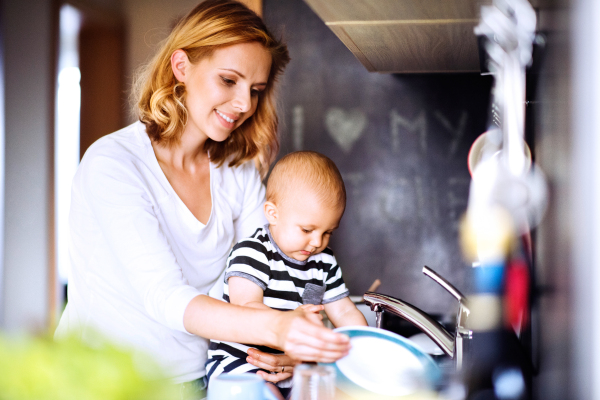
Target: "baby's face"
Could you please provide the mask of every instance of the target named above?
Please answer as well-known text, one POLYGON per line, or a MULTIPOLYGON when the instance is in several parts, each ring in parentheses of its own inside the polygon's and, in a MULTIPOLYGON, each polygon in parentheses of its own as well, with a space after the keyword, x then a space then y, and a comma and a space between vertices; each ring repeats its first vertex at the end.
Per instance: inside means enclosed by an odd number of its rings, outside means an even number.
POLYGON ((302 193, 289 199, 288 199, 277 208, 278 214, 275 221, 270 221, 270 228, 273 238, 279 247, 287 256, 300 261, 305 261, 309 256, 320 253, 327 247, 331 234, 338 226, 343 213, 343 208, 338 205, 331 205, 325 204, 312 193, 302 193))

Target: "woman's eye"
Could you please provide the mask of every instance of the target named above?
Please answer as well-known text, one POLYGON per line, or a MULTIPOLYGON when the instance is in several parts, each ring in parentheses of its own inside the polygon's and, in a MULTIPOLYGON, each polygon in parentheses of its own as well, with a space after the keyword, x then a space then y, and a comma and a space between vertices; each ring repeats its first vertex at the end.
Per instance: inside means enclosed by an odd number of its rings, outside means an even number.
POLYGON ((222 76, 221 77, 222 81, 226 84, 228 85, 232 85, 236 82, 235 81, 222 76))
POLYGON ((312 230, 304 229, 306 228, 301 228, 304 233, 310 233, 311 231, 312 230))
POLYGON ((265 88, 260 87, 262 88, 252 88, 251 91, 251 95, 254 97, 260 96, 264 93, 265 89, 265 88))

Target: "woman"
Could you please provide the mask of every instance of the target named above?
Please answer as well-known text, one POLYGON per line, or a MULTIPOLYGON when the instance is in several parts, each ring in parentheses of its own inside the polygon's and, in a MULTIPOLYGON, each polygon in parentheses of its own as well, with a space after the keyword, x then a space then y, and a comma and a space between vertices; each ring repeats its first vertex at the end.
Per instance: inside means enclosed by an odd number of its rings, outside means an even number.
POLYGON ((208 338, 282 348, 288 356, 272 356, 257 351, 251 352, 248 362, 278 374, 262 374, 265 378, 275 382, 290 376, 294 359, 332 362, 348 351, 348 338, 323 328, 316 314, 298 311, 286 313, 237 307, 206 296, 210 289, 217 290, 231 244, 265 224, 262 208, 265 194, 261 180, 278 151, 277 120, 274 104, 274 83, 289 59, 286 47, 271 35, 259 17, 240 3, 224 0, 208 0, 198 6, 177 25, 137 83, 139 122, 100 139, 85 154, 73 182, 70 219, 72 272, 69 282, 69 302, 57 329, 57 337, 72 332, 89 341, 97 331, 120 343, 154 355, 176 382, 190 382, 203 377, 208 338))

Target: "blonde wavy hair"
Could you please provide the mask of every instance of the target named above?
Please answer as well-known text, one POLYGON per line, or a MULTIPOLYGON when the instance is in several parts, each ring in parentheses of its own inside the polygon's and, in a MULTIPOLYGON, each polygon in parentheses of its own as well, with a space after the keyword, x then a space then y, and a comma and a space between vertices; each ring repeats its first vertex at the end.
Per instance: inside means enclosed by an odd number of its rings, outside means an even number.
POLYGON ((177 145, 187 121, 186 96, 185 85, 176 79, 171 68, 171 54, 181 48, 193 64, 210 55, 218 48, 241 43, 258 42, 272 55, 272 62, 267 86, 260 96, 255 113, 233 132, 227 140, 220 142, 208 139, 205 144, 205 149, 209 152, 211 161, 220 166, 228 159, 231 167, 253 159, 262 176, 265 176, 279 149, 278 126, 274 89, 275 83, 290 59, 286 45, 271 34, 260 17, 240 2, 232 0, 206 0, 195 8, 177 24, 151 62, 143 68, 136 78, 133 95, 137 102, 137 111, 140 121, 145 124, 148 135, 155 142, 168 146, 177 145))

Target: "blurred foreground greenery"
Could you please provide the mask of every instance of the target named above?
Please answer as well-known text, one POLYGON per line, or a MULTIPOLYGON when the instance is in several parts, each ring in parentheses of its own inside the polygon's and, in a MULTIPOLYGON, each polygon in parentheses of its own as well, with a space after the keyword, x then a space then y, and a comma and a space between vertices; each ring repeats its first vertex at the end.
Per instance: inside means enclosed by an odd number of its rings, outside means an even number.
POLYGON ((0 400, 178 400, 182 398, 181 388, 167 381, 152 360, 133 355, 108 344, 103 344, 92 349, 75 339, 56 341, 49 337, 27 337, 11 338, 0 335, 0 400))

